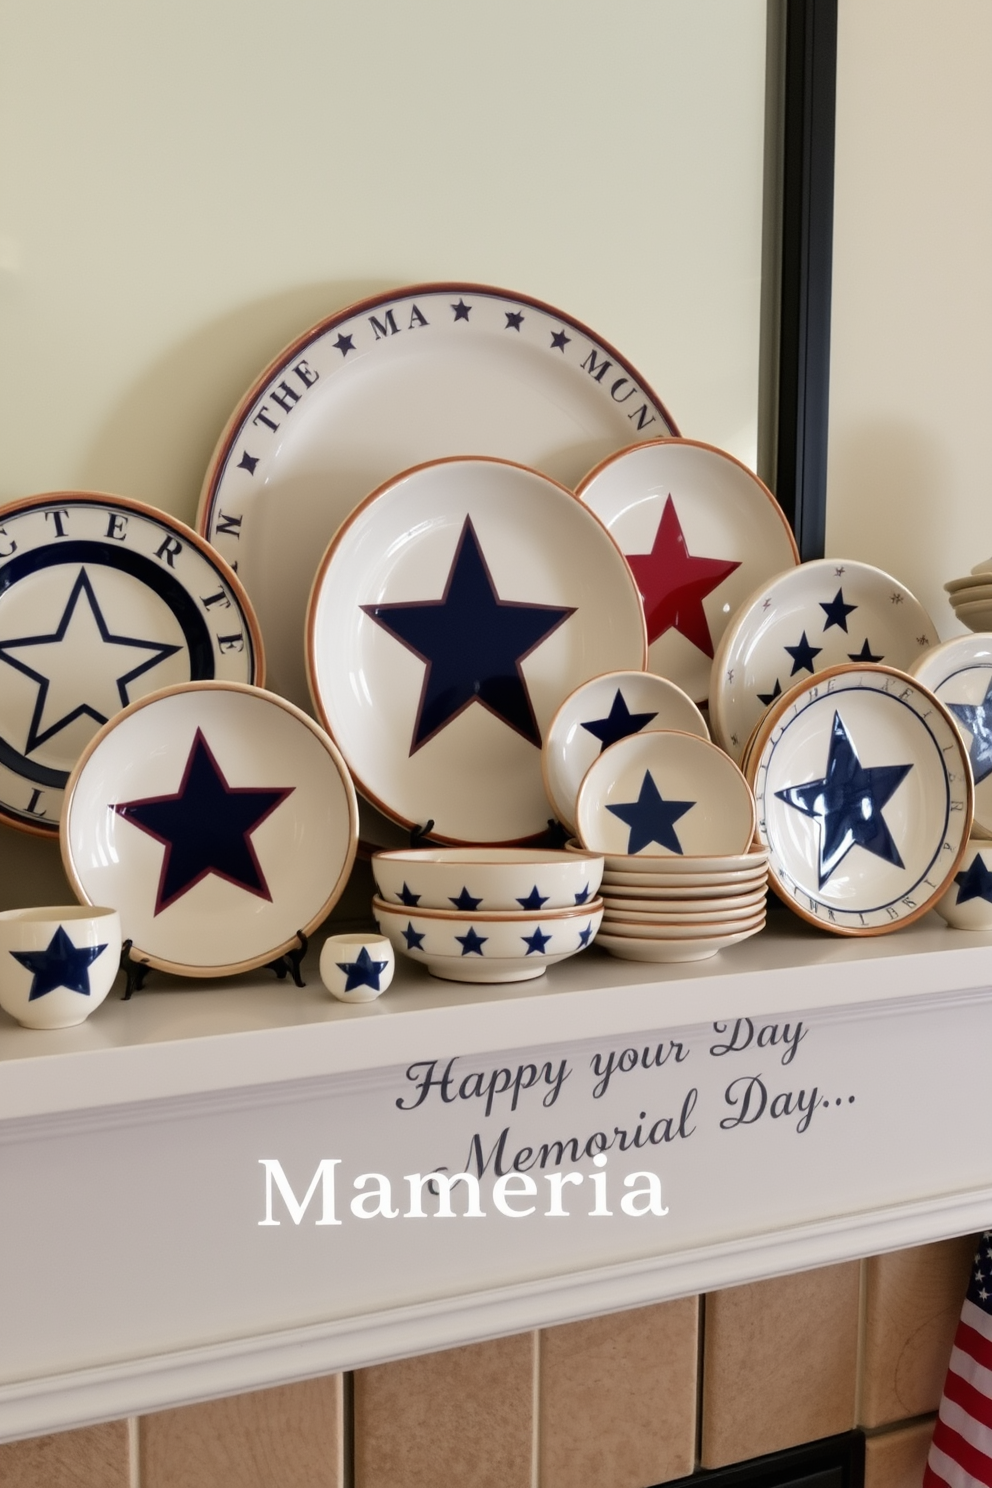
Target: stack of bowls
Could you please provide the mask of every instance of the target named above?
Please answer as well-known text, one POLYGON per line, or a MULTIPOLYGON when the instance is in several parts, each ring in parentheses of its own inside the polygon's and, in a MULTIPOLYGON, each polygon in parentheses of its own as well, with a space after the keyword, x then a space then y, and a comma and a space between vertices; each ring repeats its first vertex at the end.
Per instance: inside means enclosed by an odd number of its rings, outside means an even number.
POLYGON ((950 603, 957 618, 973 632, 992 632, 992 559, 988 559, 974 567, 969 575, 950 580, 944 586, 949 595, 950 603))
POLYGON ((372 865, 378 893, 372 904, 376 923, 397 952, 425 965, 433 975, 448 980, 481 983, 515 982, 539 977, 549 966, 587 948, 596 936, 604 910, 598 893, 604 865, 602 855, 585 852, 470 847, 414 849, 376 853, 372 865))

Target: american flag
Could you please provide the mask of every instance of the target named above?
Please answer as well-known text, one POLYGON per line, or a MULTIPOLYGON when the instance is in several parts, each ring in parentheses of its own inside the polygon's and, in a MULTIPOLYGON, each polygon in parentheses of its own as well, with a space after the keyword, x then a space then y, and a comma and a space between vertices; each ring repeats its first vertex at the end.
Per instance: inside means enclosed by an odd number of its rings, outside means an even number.
POLYGON ((992 1488, 992 1230, 981 1237, 955 1338, 922 1488, 992 1488))

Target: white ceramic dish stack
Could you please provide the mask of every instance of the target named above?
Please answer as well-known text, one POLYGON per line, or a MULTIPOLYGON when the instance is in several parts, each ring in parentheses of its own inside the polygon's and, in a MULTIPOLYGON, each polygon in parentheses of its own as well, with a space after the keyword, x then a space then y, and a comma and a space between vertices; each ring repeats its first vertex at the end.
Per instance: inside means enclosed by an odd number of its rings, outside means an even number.
POLYGON ((957 618, 973 632, 992 631, 992 558, 975 566, 970 574, 948 581, 945 586, 951 606, 957 618))

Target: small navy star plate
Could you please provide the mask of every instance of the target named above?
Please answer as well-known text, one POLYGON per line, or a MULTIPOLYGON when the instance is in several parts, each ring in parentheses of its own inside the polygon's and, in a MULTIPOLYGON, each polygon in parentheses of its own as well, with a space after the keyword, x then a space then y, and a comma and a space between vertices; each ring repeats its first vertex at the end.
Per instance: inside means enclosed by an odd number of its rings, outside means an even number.
POLYGON ((484 456, 436 461, 402 473, 368 498, 338 531, 317 573, 308 612, 307 637, 310 686, 318 713, 347 760, 359 790, 380 810, 406 828, 434 820, 433 835, 443 841, 500 845, 532 839, 546 830, 549 814, 541 773, 541 741, 560 703, 581 683, 606 670, 642 668, 647 653, 640 598, 623 556, 599 519, 569 491, 535 470, 484 456))
POLYGON ((264 680, 261 640, 250 603, 234 571, 202 538, 176 519, 141 503, 95 493, 55 492, 0 507, 0 819, 25 831, 57 836, 68 773, 99 728, 131 702, 165 686, 191 680, 219 679, 260 684, 264 680))
POLYGON ((806 563, 782 574, 753 593, 729 623, 714 657, 709 695, 710 724, 715 740, 740 763, 751 733, 767 708, 797 684, 837 664, 884 664, 905 671, 920 653, 934 644, 936 632, 931 618, 908 589, 883 571, 854 561, 827 559, 806 563))
POLYGON ((361 500, 395 474, 422 462, 469 451, 520 461, 573 488, 591 462, 631 442, 677 431, 669 414, 634 367, 592 331, 548 304, 506 290, 466 283, 435 283, 397 289, 343 309, 306 331, 262 373, 236 409, 210 462, 199 505, 198 528, 238 570, 258 611, 266 642, 271 686, 301 706, 309 706, 302 648, 306 596, 317 564, 334 532, 361 500))
POLYGON ((592 902, 597 896, 604 868, 603 858, 595 854, 520 848, 507 849, 476 847, 472 848, 434 848, 379 852, 373 856, 373 872, 379 893, 385 901, 416 908, 525 912, 575 907, 592 902))
POLYGON ((804 918, 840 935, 878 935, 915 921, 937 902, 952 880, 969 839, 974 793, 965 746, 949 712, 921 683, 890 667, 848 665, 831 669, 790 690, 768 713, 752 751, 750 766, 758 809, 758 836, 769 852, 769 881, 780 897, 804 918))
POLYGON ((909 668, 910 674, 936 695, 952 715, 967 748, 975 789, 973 835, 992 838, 992 634, 978 633, 954 638, 926 651, 909 668))
POLYGON ((708 727, 695 703, 676 684, 649 672, 613 672, 593 679, 577 688, 565 701, 550 724, 541 752, 546 792, 560 823, 574 831, 576 798, 585 773, 598 755, 612 744, 635 733, 677 730, 709 739, 708 727))
POLYGON ((648 628, 650 669, 676 682, 697 702, 708 698, 713 653, 731 617, 757 586, 800 560, 790 526, 772 493, 747 467, 721 449, 691 440, 665 438, 652 440, 608 456, 581 481, 576 492, 602 518, 628 558, 643 598, 648 628))
POLYGON ((111 905, 119 910, 124 938, 133 942, 132 958, 152 966, 189 976, 229 975, 272 961, 322 922, 342 892, 355 857, 357 838, 357 801, 347 769, 332 741, 310 718, 278 696, 243 684, 201 682, 170 688, 142 699, 106 724, 84 752, 69 781, 61 833, 62 860, 76 894, 85 902, 111 905))
POLYGON ((745 854, 754 835, 755 807, 750 788, 737 766, 717 746, 696 736, 678 732, 635 734, 610 746, 591 764, 578 793, 576 812, 579 838, 587 849, 627 859, 656 857, 666 860, 745 854))

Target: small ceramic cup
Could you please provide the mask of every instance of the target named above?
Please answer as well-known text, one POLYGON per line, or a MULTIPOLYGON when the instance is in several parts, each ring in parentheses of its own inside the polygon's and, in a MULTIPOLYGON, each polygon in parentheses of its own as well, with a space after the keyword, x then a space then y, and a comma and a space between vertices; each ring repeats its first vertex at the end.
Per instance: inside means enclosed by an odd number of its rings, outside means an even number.
POLYGON ((971 838, 968 843, 957 872, 948 889, 935 905, 937 913, 953 928, 965 930, 992 930, 992 842, 971 838))
POLYGON ((122 943, 119 913, 111 908, 75 905, 10 910, 0 913, 0 1006, 23 1026, 35 1029, 61 1029, 79 1024, 106 998, 119 968, 122 943))
POLYGON ((365 1003, 375 999, 389 988, 395 969, 395 957, 391 942, 384 936, 372 932, 365 934, 341 934, 329 937, 322 948, 319 966, 321 978, 328 991, 338 1000, 348 1003, 365 1003))

